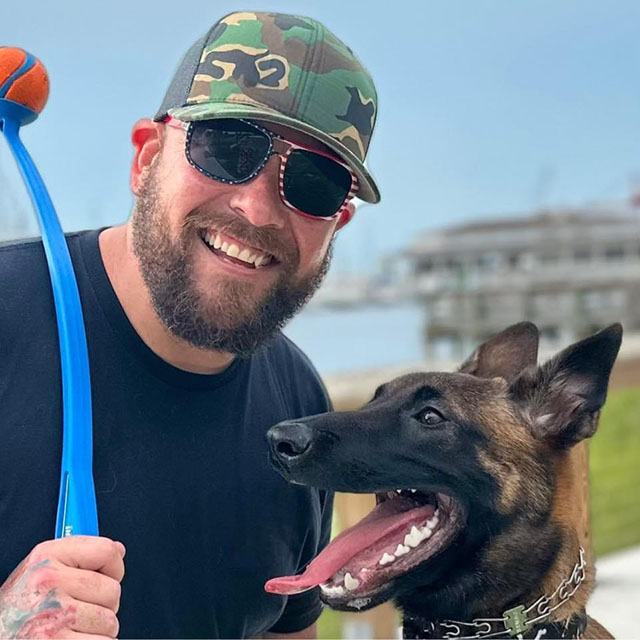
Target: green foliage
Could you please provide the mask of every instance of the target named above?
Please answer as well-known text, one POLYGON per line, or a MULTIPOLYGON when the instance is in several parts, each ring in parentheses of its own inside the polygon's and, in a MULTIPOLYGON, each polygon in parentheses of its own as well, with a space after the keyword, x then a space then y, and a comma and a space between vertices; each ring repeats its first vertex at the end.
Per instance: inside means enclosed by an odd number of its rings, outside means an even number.
POLYGON ((342 637, 341 620, 341 613, 327 608, 325 608, 318 621, 318 638, 321 640, 328 640, 341 639, 342 637))
POLYGON ((590 467, 592 532, 595 555, 601 555, 640 543, 640 389, 635 388, 611 392, 602 413, 598 430, 590 446, 590 467))

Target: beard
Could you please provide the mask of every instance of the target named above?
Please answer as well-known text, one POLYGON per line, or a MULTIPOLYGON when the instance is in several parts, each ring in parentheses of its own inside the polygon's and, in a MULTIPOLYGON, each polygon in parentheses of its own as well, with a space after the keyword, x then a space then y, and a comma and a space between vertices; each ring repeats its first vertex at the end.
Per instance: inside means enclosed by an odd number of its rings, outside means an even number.
POLYGON ((238 215, 196 208, 186 216, 177 239, 171 237, 168 212, 162 201, 156 177, 158 168, 153 165, 143 184, 132 213, 132 238, 133 250, 157 315, 171 334, 200 349, 227 352, 240 357, 248 357, 269 340, 302 308, 319 287, 330 266, 333 244, 333 238, 322 262, 315 272, 303 278, 296 278, 295 274, 299 259, 297 248, 283 240, 282 233, 270 228, 252 226, 238 215), (257 300, 254 283, 222 277, 215 283, 216 297, 199 289, 194 277, 194 256, 197 242, 202 242, 201 233, 208 228, 213 228, 275 256, 281 273, 277 281, 257 300))

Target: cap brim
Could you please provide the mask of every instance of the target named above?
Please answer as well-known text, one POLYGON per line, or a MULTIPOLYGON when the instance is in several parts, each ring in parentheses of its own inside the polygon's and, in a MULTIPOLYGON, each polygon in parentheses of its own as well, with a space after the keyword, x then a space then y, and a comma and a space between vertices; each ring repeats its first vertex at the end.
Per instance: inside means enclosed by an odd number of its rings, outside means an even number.
POLYGON ((310 125, 271 109, 265 106, 234 103, 206 103, 169 109, 169 115, 179 120, 188 122, 197 120, 216 119, 229 117, 255 119, 282 125, 312 136, 323 143, 343 159, 351 168, 357 176, 359 183, 359 188, 356 196, 360 199, 370 203, 376 203, 380 201, 380 195, 377 185, 363 163, 347 147, 325 132, 310 125))

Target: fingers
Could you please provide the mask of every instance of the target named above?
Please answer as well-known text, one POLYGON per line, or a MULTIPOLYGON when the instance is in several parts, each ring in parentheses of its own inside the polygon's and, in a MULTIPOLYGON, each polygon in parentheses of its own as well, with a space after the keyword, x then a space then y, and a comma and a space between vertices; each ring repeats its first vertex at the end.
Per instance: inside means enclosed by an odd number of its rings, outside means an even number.
POLYGON ((83 536, 70 536, 65 538, 43 542, 35 547, 32 553, 35 559, 55 559, 67 566, 101 573, 120 582, 124 576, 124 563, 123 559, 125 552, 124 544, 103 537, 83 536))
POLYGON ((117 614, 119 608, 121 592, 121 585, 117 580, 99 573, 81 569, 71 568, 66 568, 57 581, 60 589, 74 599, 87 603, 102 606, 117 614))
POLYGON ((5 638, 6 620, 11 621, 11 637, 68 637, 72 630, 78 637, 116 638, 119 628, 116 614, 119 608, 120 594, 120 582, 124 575, 124 545, 106 538, 83 536, 78 536, 43 542, 35 547, 0 588, 0 638, 5 638))
POLYGON ((68 629, 79 633, 93 635, 110 638, 116 638, 119 631, 119 623, 116 614, 110 609, 96 605, 83 602, 77 602, 72 606, 75 610, 73 618, 68 625, 68 629))
MULTIPOLYGON (((85 636, 98 637, 103 639, 110 638, 116 638, 119 631, 119 623, 116 615, 112 610, 96 605, 72 600, 67 595, 58 599, 47 602, 40 610, 32 611, 19 610, 19 625, 12 624, 8 635, 0 634, 2 638, 70 638, 72 632, 85 636)), ((0 612, 0 619, 4 613, 6 618, 15 622, 16 618, 11 609, 0 612)), ((0 633, 4 629, 0 623, 0 633)))

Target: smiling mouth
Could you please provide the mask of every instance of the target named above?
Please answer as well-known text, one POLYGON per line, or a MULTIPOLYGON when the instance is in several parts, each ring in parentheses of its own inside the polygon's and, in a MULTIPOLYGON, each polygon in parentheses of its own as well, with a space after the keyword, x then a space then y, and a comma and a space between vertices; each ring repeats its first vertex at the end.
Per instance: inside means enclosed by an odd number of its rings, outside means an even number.
POLYGON ((260 269, 272 266, 279 262, 272 254, 264 252, 252 247, 245 245, 239 241, 214 231, 206 230, 199 231, 200 238, 208 249, 217 256, 249 269, 260 269))
POLYGON ((442 493, 428 493, 408 488, 376 494, 377 505, 368 516, 336 537, 311 563, 302 575, 275 578, 266 582, 265 591, 289 595, 320 586, 322 600, 336 608, 364 608, 391 581, 430 561, 451 545, 462 529, 464 517, 462 506, 450 496, 442 493))

